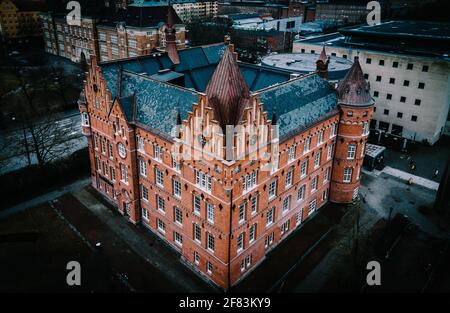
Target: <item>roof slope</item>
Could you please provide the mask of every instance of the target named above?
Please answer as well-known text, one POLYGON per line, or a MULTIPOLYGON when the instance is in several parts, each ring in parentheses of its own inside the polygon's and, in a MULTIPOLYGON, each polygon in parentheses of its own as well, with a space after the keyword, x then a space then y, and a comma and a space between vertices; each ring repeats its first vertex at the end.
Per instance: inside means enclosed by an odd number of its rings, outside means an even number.
POLYGON ((264 108, 269 114, 276 112, 280 138, 285 138, 302 130, 319 121, 324 117, 334 113, 337 106, 337 96, 335 91, 331 85, 317 75, 315 74, 299 78, 261 92, 260 99, 263 104, 264 108))
POLYGON ((215 70, 206 88, 206 93, 210 104, 213 108, 215 113, 215 117, 219 122, 223 130, 228 125, 237 125, 241 119, 242 115, 244 109, 250 94, 248 87, 243 77, 232 51, 228 48, 226 48, 222 58, 215 70))
POLYGON ((132 119, 131 121, 139 123, 163 135, 170 135, 174 126, 176 125, 178 111, 184 120, 187 116, 187 112, 192 110, 192 104, 198 101, 198 94, 194 92, 169 84, 151 79, 143 75, 137 74, 123 70, 122 91, 123 98, 127 100, 121 103, 127 117, 130 118, 128 105, 134 105, 132 119), (130 100, 130 96, 135 95, 134 103, 130 100))
POLYGON ((370 94, 370 90, 369 85, 365 79, 364 75, 359 62, 359 58, 355 56, 355 61, 347 74, 343 80, 339 84, 337 89, 339 97, 339 102, 343 104, 355 106, 367 106, 373 104, 374 102, 370 94))

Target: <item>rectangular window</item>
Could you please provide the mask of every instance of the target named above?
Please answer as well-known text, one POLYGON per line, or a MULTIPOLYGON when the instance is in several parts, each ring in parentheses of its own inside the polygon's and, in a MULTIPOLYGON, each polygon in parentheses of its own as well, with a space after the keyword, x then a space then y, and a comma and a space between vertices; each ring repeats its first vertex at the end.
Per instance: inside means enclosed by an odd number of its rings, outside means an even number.
POLYGON ((244 232, 240 234, 239 235, 237 239, 237 252, 239 252, 243 250, 244 248, 244 242, 245 234, 244 232))
POLYGON ((147 171, 146 161, 142 159, 139 160, 140 168, 140 175, 146 177, 147 175, 146 169, 147 171))
POLYGON ((330 132, 330 138, 334 137, 337 133, 337 125, 338 127, 337 123, 335 123, 331 125, 330 132))
POLYGON ((266 235, 265 242, 265 247, 266 249, 270 247, 273 244, 274 240, 274 234, 272 231, 272 233, 267 236, 266 235))
POLYGON ((128 183, 128 173, 126 165, 122 164, 120 164, 121 174, 121 179, 123 182, 128 183))
POLYGON ((281 227, 281 234, 282 236, 286 234, 289 230, 290 226, 290 220, 288 220, 282 224, 281 227))
POLYGON ((412 115, 411 117, 411 121, 412 121, 416 122, 418 118, 416 115, 412 115))
POLYGON ((201 243, 201 228, 198 224, 194 224, 194 240, 198 242, 199 243, 201 243))
POLYGON ((164 185, 164 175, 162 171, 160 169, 156 168, 155 167, 155 171, 156 183, 158 186, 163 187, 164 185))
POLYGON ((310 215, 315 212, 315 211, 317 207, 317 203, 316 199, 312 199, 314 200, 310 201, 308 209, 308 215, 310 215))
POLYGON ((348 183, 351 182, 352 174, 352 168, 345 168, 344 170, 343 181, 344 183, 348 183))
POLYGON ((392 65, 393 68, 398 68, 398 62, 396 61, 394 61, 392 65))
POLYGON ((209 233, 207 233, 207 249, 213 252, 214 252, 215 244, 215 239, 213 235, 209 233))
POLYGON ((174 219, 175 223, 180 224, 178 225, 182 225, 183 223, 183 217, 182 210, 180 208, 176 207, 174 207, 174 219))
POLYGON ((403 113, 402 112, 398 112, 397 114, 397 118, 402 118, 403 117, 403 113))
POLYGON ((282 208, 283 212, 284 213, 288 211, 289 211, 290 207, 290 204, 291 196, 289 196, 285 198, 283 202, 282 208))
POLYGON ((162 160, 162 151, 160 146, 156 145, 154 145, 154 157, 156 160, 161 162, 162 160))
POLYGON ((409 86, 410 82, 409 80, 404 80, 403 85, 404 86, 409 86))
POLYGON ((196 251, 194 251, 194 263, 197 265, 199 265, 200 261, 200 256, 198 252, 196 251))
POLYGON ((296 213, 296 226, 300 224, 301 224, 302 220, 302 210, 300 210, 300 211, 296 213))
POLYGON ((178 172, 182 171, 181 170, 181 166, 179 162, 177 162, 174 158, 173 161, 173 169, 178 172))
POLYGON ((421 82, 418 84, 418 88, 420 89, 424 89, 425 87, 425 83, 421 82))
POLYGON ((298 189, 297 194, 297 200, 299 201, 304 200, 306 192, 306 185, 303 185, 298 189))
POLYGON ((307 159, 303 161, 302 160, 301 167, 301 176, 302 178, 306 176, 307 175, 308 159, 307 159))
POLYGON ((161 197, 157 195, 156 198, 157 196, 157 209, 162 212, 164 213, 165 211, 165 200, 161 197))
POLYGON ((287 172, 285 180, 285 185, 287 189, 289 187, 292 186, 293 176, 293 169, 292 169, 287 172))
POLYGON ((196 185, 203 189, 207 191, 211 191, 212 184, 212 180, 211 176, 200 171, 195 169, 194 172, 195 179, 196 185))
POLYGON ((245 220, 245 213, 246 205, 245 203, 241 203, 241 205, 239 207, 239 217, 238 221, 239 223, 243 223, 245 220))
POLYGON ((407 70, 412 70, 413 68, 413 64, 412 63, 408 63, 407 66, 407 70))
POLYGON ((269 186, 269 199, 270 199, 276 196, 276 193, 277 181, 275 180, 271 182, 269 186))
POLYGON ((366 60, 366 64, 371 64, 371 60, 372 62, 371 58, 367 58, 366 60))
POLYGON ((149 220, 148 214, 148 210, 144 208, 141 209, 142 218, 147 221, 149 220))
POLYGON ((193 200, 194 212, 196 215, 200 215, 201 213, 201 198, 198 196, 194 196, 193 200))
POLYGON ((304 144, 304 151, 302 152, 307 153, 309 151, 311 142, 311 138, 309 137, 310 138, 306 138, 304 144))
POLYGON ((324 172, 324 183, 326 183, 329 179, 329 169, 331 168, 327 167, 324 172))
POLYGON ((141 190, 142 194, 142 198, 147 201, 149 200, 149 193, 148 188, 143 185, 142 184, 141 190))
POLYGON ((175 197, 181 198, 181 184, 179 180, 174 178, 173 181, 173 193, 175 197))
POLYGON ((314 158, 314 167, 317 168, 320 166, 321 158, 321 149, 319 149, 316 154, 314 158))
POLYGON ((174 240, 177 245, 182 246, 183 240, 182 235, 177 232, 174 232, 174 240))
POLYGON ((348 147, 347 155, 347 159, 352 160, 355 158, 356 149, 356 145, 354 144, 349 144, 348 147))
POLYGON ((377 77, 376 75, 376 80, 377 82, 381 82, 382 77, 378 75, 377 77))
POLYGON ((145 150, 145 139, 142 137, 138 137, 138 150, 142 152, 146 151, 145 150))
POLYGON ((255 172, 253 172, 248 174, 243 177, 243 187, 245 192, 250 190, 257 185, 257 173, 255 172))
POLYGON ((111 180, 114 182, 116 179, 115 168, 111 166, 110 169, 111 176, 111 180))
POLYGON ((256 223, 252 225, 249 230, 249 241, 250 243, 254 241, 256 239, 256 235, 257 225, 256 223))
POLYGON ((384 66, 384 60, 379 60, 379 64, 380 66, 384 66))
POLYGON ((422 105, 421 104, 421 100, 419 99, 415 99, 415 100, 414 104, 418 106, 422 105))
POLYGON ((269 225, 273 224, 274 220, 274 214, 275 208, 270 208, 272 209, 268 210, 266 217, 266 226, 271 226, 269 225))
POLYGON ((324 132, 323 130, 320 130, 318 134, 318 144, 322 143, 323 142, 323 138, 324 132))
POLYGON ((333 144, 329 144, 327 147, 327 160, 330 160, 332 158, 333 144))
POLYGON ((113 148, 111 143, 109 141, 108 144, 108 154, 110 159, 113 159, 113 148))
POLYGON ((89 117, 87 113, 82 113, 81 116, 82 119, 81 120, 82 126, 89 126, 89 117))
POLYGON ((400 102, 403 103, 407 102, 406 101, 406 97, 402 96, 400 98, 400 102))
POLYGON ((157 228, 160 232, 165 233, 166 227, 165 223, 162 220, 158 219, 157 220, 157 228))
POLYGON ((389 83, 391 84, 395 84, 395 78, 390 78, 389 83))
POLYGON ((289 146, 288 153, 288 162, 291 162, 295 160, 295 151, 296 147, 295 146, 291 146, 290 148, 289 146))
POLYGON ((315 176, 311 181, 311 193, 317 190, 317 186, 318 176, 315 176))
POLYGON ((207 273, 210 275, 212 275, 213 267, 212 263, 209 261, 207 261, 207 266, 206 264, 207 269, 207 273))
POLYGON ((214 216, 215 218, 214 206, 210 203, 207 202, 207 206, 206 204, 207 210, 207 218, 208 222, 211 222, 209 223, 214 224, 214 216))
POLYGON ((427 65, 423 65, 422 70, 422 72, 428 72, 429 68, 429 66, 427 65))
POLYGON ((256 195, 252 197, 251 202, 251 211, 252 215, 256 213, 257 213, 258 199, 258 198, 256 195))

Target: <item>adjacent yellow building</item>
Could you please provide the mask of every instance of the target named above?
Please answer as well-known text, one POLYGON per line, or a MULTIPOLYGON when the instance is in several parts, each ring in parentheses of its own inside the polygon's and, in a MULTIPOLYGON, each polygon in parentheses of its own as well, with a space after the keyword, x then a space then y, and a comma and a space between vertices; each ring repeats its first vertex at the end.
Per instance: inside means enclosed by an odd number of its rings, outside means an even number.
POLYGON ((42 35, 42 28, 39 13, 45 7, 45 3, 40 0, 17 1, 11 0, 0 0, 0 31, 2 35, 7 38, 16 38, 40 36, 42 35))

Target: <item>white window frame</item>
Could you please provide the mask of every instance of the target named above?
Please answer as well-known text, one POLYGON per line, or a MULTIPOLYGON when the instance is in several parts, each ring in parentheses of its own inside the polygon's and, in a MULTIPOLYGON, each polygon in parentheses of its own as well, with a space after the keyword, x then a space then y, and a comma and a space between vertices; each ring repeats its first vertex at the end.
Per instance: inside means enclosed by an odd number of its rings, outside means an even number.
POLYGON ((174 209, 174 222, 180 226, 184 225, 183 224, 183 213, 180 207, 175 206, 174 209))
POLYGON ((353 170, 353 168, 349 167, 345 168, 344 169, 343 178, 343 182, 346 183, 350 183, 352 178, 353 170))
POLYGON ((352 144, 354 143, 350 144, 349 144, 347 148, 347 158, 348 160, 352 160, 355 159, 356 151, 356 144, 352 144))
POLYGON ((201 215, 201 198, 198 196, 194 195, 193 201, 194 213, 195 214, 199 216, 201 215))
POLYGON ((286 174, 285 183, 285 187, 286 189, 292 186, 293 180, 293 175, 294 169, 290 169, 286 174))
POLYGON ((244 202, 239 205, 239 210, 238 223, 241 224, 245 222, 246 214, 246 203, 244 202))
POLYGON ((238 253, 244 250, 245 240, 245 232, 243 232, 239 234, 237 240, 237 253, 238 253))
POLYGON ((315 169, 319 167, 320 167, 321 159, 321 155, 322 149, 318 149, 314 157, 314 167, 315 169))
POLYGON ((208 202, 206 202, 207 214, 207 220, 209 223, 214 224, 215 214, 214 209, 215 211, 214 205, 208 202))
POLYGON ((214 236, 210 233, 207 233, 207 250, 208 250, 214 253, 215 245, 215 240, 214 236))
POLYGON ((310 151, 311 141, 311 137, 309 137, 305 139, 304 144, 303 154, 305 154, 309 152, 310 151))
POLYGON ((155 176, 156 184, 160 187, 164 187, 164 174, 159 168, 155 167, 155 176))
POLYGON ((181 199, 182 188, 181 183, 178 178, 173 177, 173 195, 178 198, 181 199))
POLYGON ((148 176, 147 175, 147 165, 145 160, 143 159, 139 159, 140 175, 144 177, 148 176))
POLYGON ((158 195, 156 196, 157 198, 157 210, 162 213, 165 213, 165 199, 158 195))
POLYGON ((274 221, 275 209, 275 207, 273 207, 267 211, 266 216, 266 227, 268 227, 272 225, 273 225, 274 221))
POLYGON ((290 163, 294 161, 295 159, 296 146, 294 145, 293 145, 289 147, 288 152, 288 163, 290 163))
POLYGON ((270 182, 269 187, 269 200, 275 198, 277 195, 277 180, 274 180, 270 182))
POLYGON ((252 225, 249 230, 249 243, 252 243, 256 238, 257 224, 255 223, 253 224, 252 225))
POLYGON ((143 185, 141 185, 141 187, 142 199, 146 201, 147 203, 149 200, 149 191, 147 187, 143 185))
POLYGON ((313 192, 317 191, 318 183, 318 176, 316 176, 312 178, 311 183, 311 193, 315 193, 313 192))
POLYGON ((307 176, 308 170, 308 159, 306 159, 301 162, 301 178, 303 178, 307 176))

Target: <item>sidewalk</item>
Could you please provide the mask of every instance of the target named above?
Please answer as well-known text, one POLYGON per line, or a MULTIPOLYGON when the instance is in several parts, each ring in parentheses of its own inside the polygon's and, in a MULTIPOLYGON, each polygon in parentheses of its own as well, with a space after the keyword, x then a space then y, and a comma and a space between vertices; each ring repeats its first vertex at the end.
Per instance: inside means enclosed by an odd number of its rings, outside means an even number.
POLYGON ((414 175, 410 173, 406 172, 387 166, 385 166, 382 171, 377 170, 369 171, 362 169, 364 174, 372 177, 378 177, 382 175, 380 174, 385 174, 390 176, 395 177, 403 181, 408 182, 412 178, 413 185, 417 185, 434 191, 437 191, 439 187, 439 183, 425 178, 414 175))
POLYGON ((20 212, 36 206, 43 203, 53 200, 60 197, 65 194, 71 192, 75 190, 81 189, 90 184, 92 178, 88 177, 90 178, 85 178, 77 181, 69 185, 65 186, 60 189, 56 190, 50 192, 21 203, 13 207, 6 209, 0 211, 0 220, 8 217, 9 216, 20 212))
POLYGON ((215 292, 214 288, 203 281, 181 263, 179 254, 171 250, 159 239, 129 223, 121 216, 117 214, 100 202, 90 193, 85 188, 71 193, 80 205, 71 208, 65 205, 58 205, 66 218, 95 246, 96 242, 102 242, 102 253, 113 263, 115 268, 126 274, 129 278, 129 283, 136 291, 193 292, 215 292), (135 256, 139 256, 139 260, 132 259, 130 248, 135 256), (130 251, 124 254, 122 250, 130 251), (120 247, 125 244, 126 248, 120 247))

